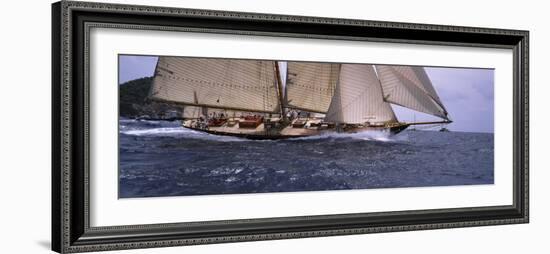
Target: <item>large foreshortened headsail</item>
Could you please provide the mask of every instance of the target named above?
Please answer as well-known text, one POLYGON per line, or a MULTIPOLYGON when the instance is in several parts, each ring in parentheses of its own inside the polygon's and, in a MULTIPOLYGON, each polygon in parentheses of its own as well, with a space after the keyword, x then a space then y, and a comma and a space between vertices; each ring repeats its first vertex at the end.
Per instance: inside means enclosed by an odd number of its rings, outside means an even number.
POLYGON ((448 114, 444 106, 436 92, 430 80, 422 67, 404 66, 395 66, 377 65, 376 70, 381 83, 384 99, 385 101, 439 117, 449 121, 448 114))
POLYGON ((312 112, 325 113, 328 109, 333 96, 334 91, 339 74, 340 68, 340 64, 324 63, 296 62, 288 62, 287 67, 286 92, 286 106, 290 108, 294 108, 312 112))
POLYGON ((167 102, 211 108, 256 112, 280 112, 279 97, 277 87, 277 79, 275 71, 275 62, 266 60, 249 60, 215 59, 172 57, 159 57, 152 89, 150 96, 153 99, 167 102))
POLYGON ((360 64, 342 64, 338 81, 330 106, 326 114, 325 121, 340 123, 351 123, 356 124, 368 122, 371 123, 380 123, 397 122, 396 118, 390 104, 383 100, 381 86, 372 65, 360 64))

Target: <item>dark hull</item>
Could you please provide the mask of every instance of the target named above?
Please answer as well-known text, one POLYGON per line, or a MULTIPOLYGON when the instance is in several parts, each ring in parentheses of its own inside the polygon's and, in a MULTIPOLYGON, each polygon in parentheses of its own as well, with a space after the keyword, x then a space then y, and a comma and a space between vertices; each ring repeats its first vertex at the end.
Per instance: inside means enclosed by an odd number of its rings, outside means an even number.
MULTIPOLYGON (((268 134, 262 134, 240 133, 228 132, 212 130, 206 129, 194 128, 186 126, 182 126, 192 130, 199 131, 215 135, 236 137, 249 139, 252 140, 278 140, 304 137, 320 135, 324 133, 331 132, 336 132, 332 130, 328 130, 320 131, 316 134, 302 135, 298 135, 268 134)), ((399 124, 401 125, 390 127, 379 127, 364 129, 356 129, 345 131, 345 133, 355 133, 363 131, 376 130, 389 131, 391 135, 396 135, 410 126, 409 124, 399 124)))

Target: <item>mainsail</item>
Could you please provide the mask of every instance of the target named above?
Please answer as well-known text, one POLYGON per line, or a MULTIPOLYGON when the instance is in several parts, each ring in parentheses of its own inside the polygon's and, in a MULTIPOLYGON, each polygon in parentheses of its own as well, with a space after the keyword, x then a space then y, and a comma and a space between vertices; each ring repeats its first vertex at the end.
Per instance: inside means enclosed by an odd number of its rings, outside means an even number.
POLYGON ((324 63, 296 62, 288 62, 287 67, 286 92, 286 107, 295 108, 312 112, 326 113, 328 109, 333 96, 334 91, 339 74, 340 68, 340 64, 324 63))
POLYGON ((162 101, 210 108, 229 109, 241 111, 262 112, 280 112, 277 85, 277 79, 275 71, 275 62, 266 60, 245 60, 167 57, 159 57, 157 65, 153 85, 150 94, 150 98, 162 101))
POLYGON ((423 68, 424 67, 406 66, 397 66, 377 65, 376 70, 381 83, 384 99, 385 101, 406 107, 415 110, 443 118, 449 120, 447 112, 423 68))
POLYGON ((360 64, 342 64, 338 81, 330 106, 326 114, 325 121, 340 123, 376 123, 397 122, 396 118, 390 104, 383 100, 381 86, 372 65, 360 64))

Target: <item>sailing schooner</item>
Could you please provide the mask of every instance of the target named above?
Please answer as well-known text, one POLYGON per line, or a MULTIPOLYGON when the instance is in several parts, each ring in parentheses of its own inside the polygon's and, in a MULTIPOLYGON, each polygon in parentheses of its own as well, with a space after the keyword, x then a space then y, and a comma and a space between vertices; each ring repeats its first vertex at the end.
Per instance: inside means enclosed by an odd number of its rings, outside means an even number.
POLYGON ((161 56, 158 61, 155 72, 154 80, 149 97, 154 100, 183 106, 183 127, 213 134, 235 136, 253 139, 278 139, 318 135, 329 132, 345 132, 349 133, 378 130, 397 134, 411 125, 426 124, 446 124, 452 122, 423 67, 361 64, 353 64, 298 62, 286 62, 286 81, 283 89, 279 62, 270 60, 247 60, 173 57, 161 56), (399 122, 390 104, 397 105, 438 117, 442 121, 426 122, 399 122))

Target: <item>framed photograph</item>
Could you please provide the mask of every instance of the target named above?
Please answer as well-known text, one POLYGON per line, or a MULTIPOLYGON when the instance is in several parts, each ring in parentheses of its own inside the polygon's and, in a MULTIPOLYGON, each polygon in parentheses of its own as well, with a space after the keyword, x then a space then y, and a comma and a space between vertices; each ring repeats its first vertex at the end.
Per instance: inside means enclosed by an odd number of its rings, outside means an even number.
POLYGON ((528 150, 528 31, 280 15, 63 1, 52 5, 52 250, 64 253, 231 242, 525 223, 529 219, 528 150))

